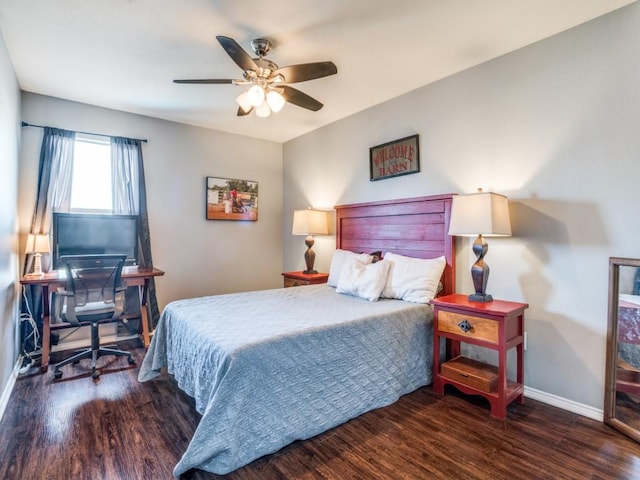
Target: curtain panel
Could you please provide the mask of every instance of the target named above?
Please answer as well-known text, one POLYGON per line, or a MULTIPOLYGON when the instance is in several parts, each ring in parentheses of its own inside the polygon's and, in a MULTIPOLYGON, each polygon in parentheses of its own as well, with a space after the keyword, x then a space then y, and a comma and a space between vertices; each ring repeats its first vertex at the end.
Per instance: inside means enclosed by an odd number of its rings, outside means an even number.
MULTIPOLYGON (((147 268, 153 267, 146 195, 145 181, 141 140, 119 137, 111 137, 111 155, 113 194, 113 213, 124 214, 134 214, 138 216, 138 244, 140 267, 147 268)), ((157 324, 160 314, 157 301, 154 279, 150 279, 147 302, 148 310, 149 326, 152 331, 157 324)))
MULTIPOLYGON (((53 211, 68 212, 70 204, 75 132, 49 127, 44 127, 44 131, 39 162, 36 201, 32 218, 30 233, 39 234, 50 234, 53 211)), ((42 293, 39 287, 32 286, 25 289, 21 310, 24 314, 29 312, 39 331, 42 332, 42 293)), ((34 351, 40 346, 35 344, 35 337, 28 332, 23 332, 22 339, 30 344, 23 344, 23 352, 34 351)), ((26 254, 23 269, 23 274, 29 273, 34 256, 26 254)), ((50 270, 51 258, 50 254, 42 254, 42 264, 45 271, 50 270)), ((48 338, 41 341, 49 341, 48 338)))
POLYGON ((45 234, 50 232, 53 211, 68 212, 70 207, 71 189, 71 181, 73 165, 73 157, 75 137, 75 132, 55 128, 45 127, 42 143, 39 163, 37 193, 30 233, 39 234, 45 234))

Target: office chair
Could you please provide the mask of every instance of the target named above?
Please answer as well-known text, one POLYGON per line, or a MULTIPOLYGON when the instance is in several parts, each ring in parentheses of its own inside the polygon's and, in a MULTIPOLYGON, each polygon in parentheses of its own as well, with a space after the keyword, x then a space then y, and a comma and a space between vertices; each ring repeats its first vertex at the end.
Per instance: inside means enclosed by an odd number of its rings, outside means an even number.
POLYGON ((91 358, 92 376, 96 380, 101 374, 96 367, 96 359, 105 355, 127 356, 129 365, 136 363, 129 352, 110 348, 100 347, 99 328, 100 323, 116 321, 122 313, 124 306, 124 297, 126 286, 122 283, 121 276, 125 255, 70 255, 59 258, 66 273, 66 288, 58 290, 59 301, 56 302, 61 319, 75 326, 91 325, 91 347, 76 354, 55 365, 54 375, 57 380, 63 376, 60 368, 71 363, 76 363, 85 358, 91 358))

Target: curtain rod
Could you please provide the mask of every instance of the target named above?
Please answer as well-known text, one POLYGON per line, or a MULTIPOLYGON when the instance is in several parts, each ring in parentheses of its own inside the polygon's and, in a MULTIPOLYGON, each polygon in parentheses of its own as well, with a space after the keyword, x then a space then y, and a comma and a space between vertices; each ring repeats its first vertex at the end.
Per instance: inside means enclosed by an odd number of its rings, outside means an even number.
MULTIPOLYGON (((22 121, 21 124, 22 127, 31 127, 42 128, 46 128, 45 126, 33 124, 30 124, 26 122, 22 121)), ((76 131, 76 133, 84 134, 89 135, 93 135, 105 137, 112 137, 108 135, 107 135, 89 132, 80 131, 76 131)), ((133 140, 137 140, 142 142, 147 143, 147 139, 131 139, 133 140)))

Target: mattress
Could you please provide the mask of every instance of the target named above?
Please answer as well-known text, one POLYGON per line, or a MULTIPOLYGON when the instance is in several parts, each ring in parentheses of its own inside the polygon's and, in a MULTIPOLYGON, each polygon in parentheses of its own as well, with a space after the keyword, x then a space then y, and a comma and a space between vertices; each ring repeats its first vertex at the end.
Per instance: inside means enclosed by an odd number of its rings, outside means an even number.
POLYGON ((193 468, 220 474, 228 473, 264 455, 272 453, 296 440, 309 438, 373 409, 391 404, 401 396, 431 382, 432 342, 432 306, 387 299, 372 302, 339 293, 325 284, 301 287, 202 297, 172 302, 164 309, 139 373, 139 381, 150 381, 166 368, 182 390, 195 399, 195 407, 202 417, 189 445, 173 471, 176 477, 193 468))

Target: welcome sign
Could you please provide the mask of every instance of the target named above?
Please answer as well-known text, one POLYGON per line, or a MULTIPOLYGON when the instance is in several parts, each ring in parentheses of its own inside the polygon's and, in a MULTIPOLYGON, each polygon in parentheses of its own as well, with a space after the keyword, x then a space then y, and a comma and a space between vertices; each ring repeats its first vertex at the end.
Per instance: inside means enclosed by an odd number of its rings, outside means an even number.
POLYGON ((407 137, 376 146, 370 148, 370 181, 373 181, 420 172, 419 151, 419 137, 417 134, 412 136, 407 137))

